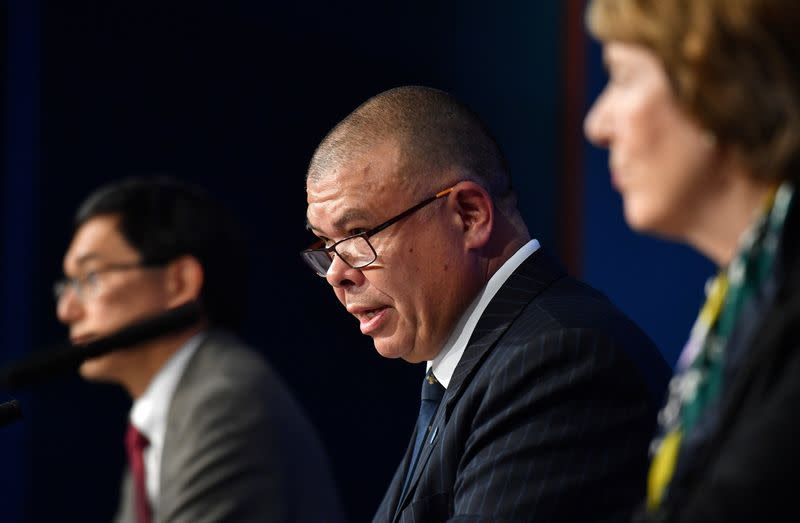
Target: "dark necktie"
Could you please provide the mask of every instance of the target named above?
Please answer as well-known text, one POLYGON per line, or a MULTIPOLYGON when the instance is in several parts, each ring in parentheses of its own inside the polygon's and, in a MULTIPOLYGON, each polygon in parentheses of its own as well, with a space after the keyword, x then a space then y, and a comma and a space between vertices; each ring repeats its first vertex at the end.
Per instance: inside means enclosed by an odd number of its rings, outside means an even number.
POLYGON ((431 427, 431 422, 444 395, 446 389, 439 382, 429 369, 423 381, 421 393, 421 401, 416 430, 416 437, 412 455, 404 485, 402 497, 405 493, 415 468, 421 450, 427 435, 431 427))
POLYGON ((151 519, 151 509, 147 494, 145 479, 145 469, 143 455, 143 450, 149 446, 149 441, 133 424, 129 424, 125 440, 127 453, 130 467, 134 482, 134 494, 136 519, 137 523, 150 523, 151 519))

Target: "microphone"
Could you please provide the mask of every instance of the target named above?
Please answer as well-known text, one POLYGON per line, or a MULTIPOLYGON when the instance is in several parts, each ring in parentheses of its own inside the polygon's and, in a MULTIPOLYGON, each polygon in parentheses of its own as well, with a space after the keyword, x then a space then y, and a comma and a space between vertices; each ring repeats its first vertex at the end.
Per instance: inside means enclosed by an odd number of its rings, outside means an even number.
POLYGON ((200 306, 195 300, 125 327, 109 335, 78 346, 71 345, 61 346, 53 349, 40 351, 0 371, 0 387, 12 390, 44 381, 69 372, 76 371, 85 360, 103 355, 117 349, 133 346, 152 339, 179 331, 196 324, 201 318, 200 306))
POLYGON ((23 418, 22 411, 18 401, 16 400, 13 400, 0 404, 0 427, 11 424, 23 418))

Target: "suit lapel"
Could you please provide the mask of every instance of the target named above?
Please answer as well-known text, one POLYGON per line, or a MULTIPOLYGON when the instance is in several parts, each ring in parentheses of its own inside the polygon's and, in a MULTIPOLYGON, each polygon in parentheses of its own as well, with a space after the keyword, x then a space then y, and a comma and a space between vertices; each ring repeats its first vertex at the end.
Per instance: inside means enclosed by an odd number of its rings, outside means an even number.
MULTIPOLYGON (((393 506, 397 507, 394 520, 399 517, 402 508, 413 491, 423 472, 432 453, 438 446, 447 421, 456 401, 467 382, 467 378, 475 371, 479 362, 488 354, 489 350, 517 317, 526 305, 551 284, 565 274, 543 251, 538 250, 526 259, 512 274, 500 288, 483 313, 454 372, 444 396, 431 425, 431 431, 422 447, 417 464, 405 495, 393 506)), ((404 462, 403 473, 394 496, 399 495, 410 455, 408 451, 404 462)))
POLYGON ((385 513, 387 520, 391 515, 394 520, 400 506, 400 497, 407 472, 410 462, 415 441, 416 425, 415 425, 409 444, 402 460, 387 491, 385 503, 383 504, 386 511, 385 513))
POLYGON ((136 519, 134 504, 134 488, 130 468, 126 467, 123 476, 120 494, 120 501, 117 513, 114 519, 114 523, 135 523, 136 519))
POLYGON ((174 391, 168 408, 160 468, 159 510, 154 513, 153 522, 158 523, 164 520, 165 515, 173 510, 172 503, 180 497, 173 491, 177 486, 170 479, 180 472, 176 459, 185 443, 177 439, 179 434, 186 434, 193 421, 187 414, 193 401, 193 395, 204 382, 204 377, 216 370, 216 353, 236 343, 231 335, 214 329, 208 331, 187 363, 174 391))
MULTIPOLYGON (((441 439, 439 433, 443 431, 445 420, 444 410, 441 405, 437 411, 431 424, 431 430, 423 443, 418 460, 411 479, 408 488, 398 503, 394 505, 396 509, 394 520, 399 517, 402 508, 414 490, 416 485, 420 478, 434 449, 438 446, 441 439)), ((407 457, 400 483, 400 489, 408 467, 409 454, 407 457)), ((400 492, 398 489, 398 496, 400 492)))
POLYGON ((555 281, 564 275, 563 270, 558 267, 555 262, 539 249, 522 263, 503 285, 484 311, 454 372, 442 403, 448 413, 452 410, 452 405, 468 381, 468 377, 472 374, 491 348, 519 315, 525 306, 555 281))

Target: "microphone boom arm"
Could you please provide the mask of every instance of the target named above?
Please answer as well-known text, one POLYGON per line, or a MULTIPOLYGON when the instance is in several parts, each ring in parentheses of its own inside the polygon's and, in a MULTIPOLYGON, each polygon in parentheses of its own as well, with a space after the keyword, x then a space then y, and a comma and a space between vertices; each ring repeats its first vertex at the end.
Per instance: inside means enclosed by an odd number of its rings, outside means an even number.
POLYGON ((123 328, 109 335, 79 346, 68 345, 53 349, 40 351, 0 371, 0 387, 13 390, 47 380, 76 370, 85 360, 103 355, 117 349, 129 347, 168 334, 182 330, 196 324, 200 319, 200 305, 193 301, 123 328))

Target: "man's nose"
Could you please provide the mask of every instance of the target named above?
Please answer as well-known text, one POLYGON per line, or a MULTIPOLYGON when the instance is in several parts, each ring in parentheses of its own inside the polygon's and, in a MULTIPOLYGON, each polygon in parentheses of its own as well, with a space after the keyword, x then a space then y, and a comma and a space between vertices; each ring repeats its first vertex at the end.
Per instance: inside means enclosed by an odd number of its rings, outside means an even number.
POLYGON ((57 301, 57 316, 58 320, 65 324, 70 324, 79 319, 83 313, 83 305, 74 288, 67 286, 57 301))
POLYGON ((338 254, 334 254, 331 264, 326 273, 326 279, 331 286, 335 288, 348 288, 362 284, 364 278, 363 273, 360 269, 354 269, 342 260, 338 254))

